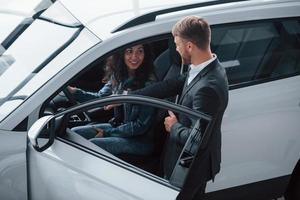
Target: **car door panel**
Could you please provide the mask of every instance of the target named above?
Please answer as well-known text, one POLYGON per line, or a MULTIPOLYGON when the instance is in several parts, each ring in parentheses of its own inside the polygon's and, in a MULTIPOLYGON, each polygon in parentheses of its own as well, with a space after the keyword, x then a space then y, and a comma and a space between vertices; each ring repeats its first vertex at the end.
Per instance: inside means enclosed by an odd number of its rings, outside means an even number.
POLYGON ((89 153, 67 144, 56 139, 52 146, 44 152, 40 153, 36 152, 30 145, 29 150, 29 159, 30 167, 29 174, 31 186, 30 187, 31 199, 75 199, 104 199, 106 200, 113 199, 175 199, 178 191, 161 185, 135 173, 123 168, 104 159, 100 159, 89 153))
MULTIPOLYGON (((175 199, 179 192, 177 187, 172 186, 166 181, 142 171, 133 166, 127 164, 104 152, 98 151, 92 148, 93 146, 85 139, 85 143, 78 141, 72 134, 68 137, 69 131, 66 130, 67 135, 62 136, 58 130, 67 129, 64 125, 65 121, 61 116, 70 116, 76 112, 103 106, 111 104, 126 103, 139 103, 145 105, 168 109, 187 114, 193 118, 201 116, 205 119, 210 119, 210 117, 196 111, 162 100, 146 97, 128 95, 124 96, 113 96, 100 99, 73 107, 55 116, 57 120, 56 123, 63 123, 56 126, 56 136, 60 135, 49 148, 42 152, 35 151, 30 142, 28 149, 29 174, 30 188, 30 198, 33 199, 83 199, 81 198, 90 199, 159 199, 175 199), (64 193, 63 191, 69 191, 64 193)), ((34 123, 33 127, 36 127, 34 123)), ((30 128, 29 132, 32 132, 30 128)))

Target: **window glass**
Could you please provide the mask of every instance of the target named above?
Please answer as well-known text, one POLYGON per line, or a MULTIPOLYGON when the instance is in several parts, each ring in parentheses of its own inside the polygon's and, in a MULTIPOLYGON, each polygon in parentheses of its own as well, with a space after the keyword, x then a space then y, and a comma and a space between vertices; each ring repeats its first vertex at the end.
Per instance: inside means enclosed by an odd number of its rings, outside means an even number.
POLYGON ((17 32, 13 31, 6 37, 8 42, 0 56, 0 113, 1 111, 0 120, 8 115, 19 106, 31 95, 51 78, 61 70, 69 63, 99 41, 96 37, 75 19, 68 12, 59 2, 55 2, 49 9, 44 11, 42 15, 29 21, 25 26, 20 26, 22 31, 17 32))
POLYGON ((42 10, 42 9, 46 8, 51 4, 52 4, 51 0, 34 0, 26 1, 14 0, 10 0, 8 1, 1 1, 1 12, 9 13, 10 12, 16 13, 24 15, 31 15, 42 10))
MULTIPOLYGON (((24 17, 15 15, 12 15, 0 13, 0 22, 1 26, 0 33, 0 41, 3 42, 3 41, 17 26, 19 24, 24 20, 24 17)), ((3 51, 1 52, 0 50, 0 53, 4 52, 3 51)))
POLYGON ((1 89, 0 94, 0 98, 4 98, 7 96, 25 80, 29 76, 53 53, 72 37, 72 36, 76 31, 76 29, 68 28, 44 21, 36 20, 6 51, 2 56, 8 56, 10 55, 14 58, 15 62, 1 75, 0 80, 1 85, 6 83, 7 87, 1 89))
POLYGON ((247 24, 242 24, 226 25, 219 27, 213 27, 212 34, 212 48, 226 69, 230 84, 237 84, 257 80, 268 78, 280 78, 297 74, 300 72, 299 56, 300 50, 300 39, 299 35, 300 31, 300 26, 298 21, 294 19, 288 19, 290 20, 285 20, 265 22, 259 22, 247 24))
POLYGON ((23 30, 30 24, 33 22, 33 16, 38 12, 48 7, 53 3, 49 0, 33 0, 26 2, 21 1, 17 1, 11 0, 13 1, 9 1, 1 2, 0 19, 0 76, 15 62, 15 58, 11 55, 6 54, 2 55, 10 45, 14 39, 18 37, 19 33, 23 30))

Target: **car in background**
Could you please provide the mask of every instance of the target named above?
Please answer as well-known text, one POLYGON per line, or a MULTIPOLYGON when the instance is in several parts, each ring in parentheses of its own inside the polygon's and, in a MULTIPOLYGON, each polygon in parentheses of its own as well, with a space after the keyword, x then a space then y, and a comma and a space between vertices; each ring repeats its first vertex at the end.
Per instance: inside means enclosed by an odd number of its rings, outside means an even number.
MULTIPOLYGON (((196 15, 204 18, 211 24, 212 32, 211 48, 226 69, 229 82, 229 104, 223 118, 222 129, 222 155, 221 170, 213 182, 209 182, 206 189, 206 199, 270 199, 282 196, 288 187, 288 192, 299 184, 299 168, 294 168, 299 161, 300 141, 300 2, 296 0, 210 1, 145 1, 133 0, 108 2, 73 0, 44 1, 35 0, 27 2, 15 1, 8 1, 0 5, 0 54, 0 199, 131 199, 175 199, 180 192, 190 167, 181 165, 179 158, 177 171, 171 180, 165 180, 158 169, 165 143, 164 132, 160 116, 151 129, 156 135, 156 152, 148 157, 135 157, 131 155, 115 156, 73 133, 70 128, 79 125, 108 120, 113 114, 102 110, 103 106, 116 103, 131 103, 150 106, 162 111, 169 110, 187 115, 192 118, 210 121, 211 117, 176 104, 171 101, 131 95, 106 97, 82 104, 78 104, 65 88, 70 85, 96 92, 104 83, 100 81, 104 77, 106 59, 118 51, 135 44, 147 43, 152 46, 155 57, 155 71, 160 81, 186 71, 177 59, 171 32, 172 26, 180 19, 188 15, 196 15)), ((197 134, 209 135, 209 130, 205 131, 197 134)), ((197 148, 202 148, 204 144, 200 142, 197 148)), ((199 124, 194 123, 195 131, 199 124)))

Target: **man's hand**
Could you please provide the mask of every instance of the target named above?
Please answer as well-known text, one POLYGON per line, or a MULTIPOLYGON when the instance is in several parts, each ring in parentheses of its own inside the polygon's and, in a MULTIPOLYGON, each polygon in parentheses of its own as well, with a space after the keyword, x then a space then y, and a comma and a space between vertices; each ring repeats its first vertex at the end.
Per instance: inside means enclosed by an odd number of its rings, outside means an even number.
POLYGON ((171 131, 171 127, 177 122, 178 122, 178 121, 175 115, 172 111, 168 111, 169 115, 170 116, 166 117, 164 123, 166 131, 169 132, 171 131))
POLYGON ((102 138, 104 135, 104 130, 99 128, 95 128, 96 132, 97 132, 95 138, 102 138))

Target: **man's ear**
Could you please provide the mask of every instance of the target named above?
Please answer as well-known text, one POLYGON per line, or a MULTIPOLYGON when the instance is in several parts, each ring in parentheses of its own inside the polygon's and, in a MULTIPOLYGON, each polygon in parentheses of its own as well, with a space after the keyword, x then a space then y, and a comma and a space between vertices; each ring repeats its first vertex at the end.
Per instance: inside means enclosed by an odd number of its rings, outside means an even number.
POLYGON ((187 46, 188 52, 192 52, 193 48, 194 48, 194 44, 193 43, 189 41, 188 43, 187 41, 187 46))

